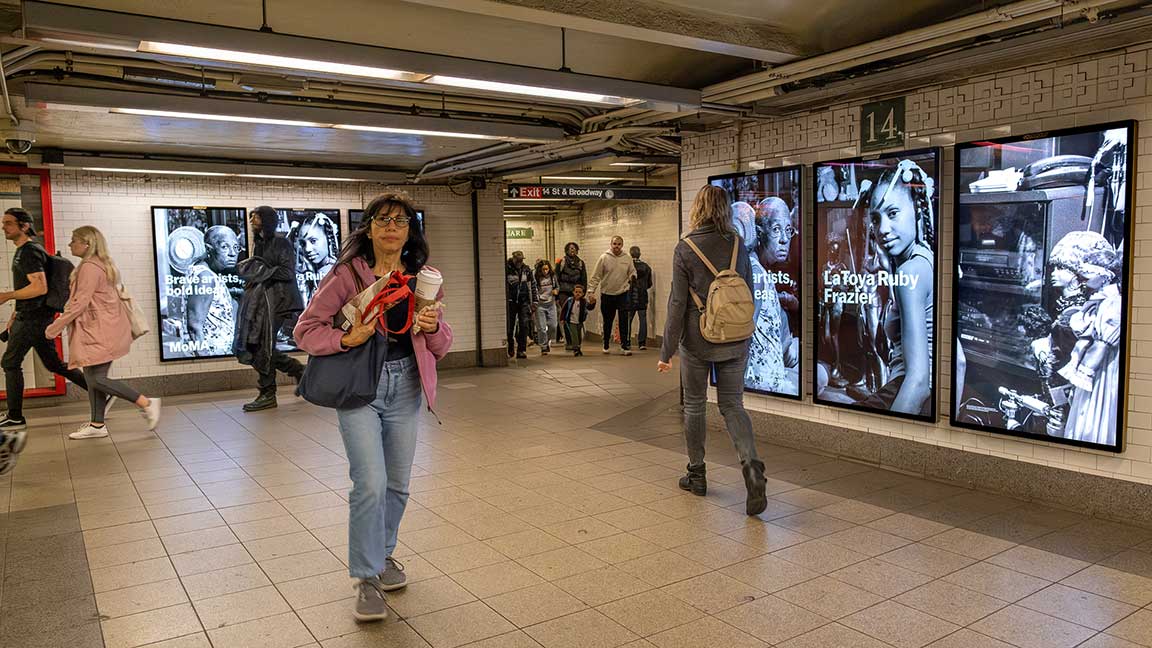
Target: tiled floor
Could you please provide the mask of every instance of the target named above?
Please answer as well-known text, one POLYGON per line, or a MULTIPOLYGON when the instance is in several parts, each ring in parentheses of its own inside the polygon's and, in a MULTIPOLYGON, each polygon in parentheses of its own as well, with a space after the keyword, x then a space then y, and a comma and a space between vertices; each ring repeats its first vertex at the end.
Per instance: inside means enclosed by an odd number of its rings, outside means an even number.
POLYGON ((0 482, 3 584, 0 594, 0 647, 219 648, 361 647, 606 648, 616 647, 947 648, 1127 648, 1152 645, 1152 532, 762 443, 772 500, 760 519, 743 516, 743 488, 726 435, 712 434, 709 496, 702 500, 676 490, 682 464, 674 377, 657 375, 646 356, 531 359, 518 368, 443 373, 439 424, 424 416, 411 498, 398 552, 412 584, 389 600, 398 618, 382 624, 356 625, 349 615, 352 591, 345 569, 347 469, 333 414, 284 397, 280 409, 250 416, 239 411, 247 392, 171 399, 159 434, 149 434, 126 406, 113 411, 110 439, 75 442, 62 436, 85 417, 79 406, 36 412, 29 446, 13 476, 0 482))

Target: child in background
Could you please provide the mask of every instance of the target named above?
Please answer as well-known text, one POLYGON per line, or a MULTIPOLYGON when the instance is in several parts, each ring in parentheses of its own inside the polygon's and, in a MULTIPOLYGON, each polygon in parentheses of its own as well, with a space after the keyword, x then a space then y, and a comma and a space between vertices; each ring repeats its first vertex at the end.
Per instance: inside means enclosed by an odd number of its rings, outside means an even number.
POLYGON ((572 347, 574 357, 584 356, 581 349, 583 326, 587 316, 588 303, 584 296, 584 285, 576 284, 573 290, 573 296, 566 301, 562 308, 560 318, 566 328, 569 341, 572 347))

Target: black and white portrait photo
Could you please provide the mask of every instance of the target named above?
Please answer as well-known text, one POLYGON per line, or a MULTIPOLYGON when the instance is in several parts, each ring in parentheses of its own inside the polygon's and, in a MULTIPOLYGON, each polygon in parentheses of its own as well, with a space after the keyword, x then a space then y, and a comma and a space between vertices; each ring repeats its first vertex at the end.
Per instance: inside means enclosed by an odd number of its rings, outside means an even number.
POLYGON ((246 210, 242 208, 152 207, 160 322, 161 360, 226 357, 231 355, 235 325, 235 314, 244 285, 236 273, 236 263, 247 255, 246 210))
POLYGON ((339 255, 341 239, 339 209, 284 209, 276 208, 279 219, 277 232, 286 236, 296 251, 296 280, 305 305, 309 303, 323 278, 334 268, 339 255))
POLYGON ((1121 123, 1057 131, 1032 137, 976 142, 957 146, 957 201, 955 213, 954 352, 953 424, 1114 451, 1122 450, 1122 421, 1127 331, 1130 182, 1133 178, 1133 124, 1121 123))
POLYGON ((803 219, 801 194, 802 166, 711 177, 709 183, 727 190, 731 199, 733 225, 748 249, 752 272, 756 328, 750 341, 749 360, 745 376, 745 388, 753 392, 796 398, 801 397, 800 378, 801 338, 801 264, 803 219))
POLYGON ((939 204, 939 153, 937 148, 886 155, 875 159, 856 159, 816 164, 816 228, 814 244, 815 298, 815 340, 814 402, 928 420, 936 418, 935 353, 936 271, 939 204))

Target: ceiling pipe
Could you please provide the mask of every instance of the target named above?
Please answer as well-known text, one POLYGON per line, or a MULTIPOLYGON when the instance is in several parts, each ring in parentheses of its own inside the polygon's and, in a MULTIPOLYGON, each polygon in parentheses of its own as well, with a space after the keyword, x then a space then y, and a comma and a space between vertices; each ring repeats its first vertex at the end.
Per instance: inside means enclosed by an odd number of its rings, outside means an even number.
POLYGON ((766 71, 708 86, 703 91, 703 102, 734 105, 750 103, 776 96, 783 85, 937 47, 949 45, 1005 30, 1011 27, 1057 18, 1095 17, 1100 7, 1118 4, 1117 0, 1023 0, 931 26, 776 67, 766 71))

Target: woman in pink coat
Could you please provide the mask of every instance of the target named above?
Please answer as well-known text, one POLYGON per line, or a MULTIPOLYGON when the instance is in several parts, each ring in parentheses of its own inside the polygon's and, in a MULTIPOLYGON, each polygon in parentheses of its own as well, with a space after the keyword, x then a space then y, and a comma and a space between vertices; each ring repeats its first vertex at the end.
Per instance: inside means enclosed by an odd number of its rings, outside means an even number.
POLYGON ((81 368, 87 381, 91 412, 91 421, 68 436, 73 439, 99 438, 109 436, 103 419, 113 396, 137 405, 147 421, 149 430, 154 430, 160 420, 160 398, 148 398, 122 382, 107 377, 112 363, 128 353, 132 342, 131 324, 128 315, 127 297, 123 292, 119 271, 109 255, 106 239, 96 227, 84 226, 74 230, 69 246, 71 254, 82 260, 71 276, 70 297, 62 314, 46 330, 46 337, 52 340, 68 328, 69 368, 81 368))
POLYGON ((293 331, 299 348, 314 356, 339 354, 379 336, 386 337, 387 358, 379 377, 375 401, 365 406, 337 410, 340 431, 350 467, 349 472, 353 484, 349 497, 349 572, 358 582, 353 616, 360 621, 382 620, 388 616, 384 593, 403 588, 407 584, 402 565, 392 557, 409 494, 409 484, 417 442, 418 423, 422 400, 434 410, 436 394, 436 362, 446 354, 452 344, 452 331, 438 305, 428 306, 413 314, 413 294, 396 303, 380 317, 370 317, 367 322, 356 321, 349 331, 333 326, 333 318, 363 287, 389 275, 414 287, 416 274, 424 267, 430 253, 411 200, 406 194, 385 194, 368 203, 361 226, 349 236, 335 268, 325 277, 293 331))

